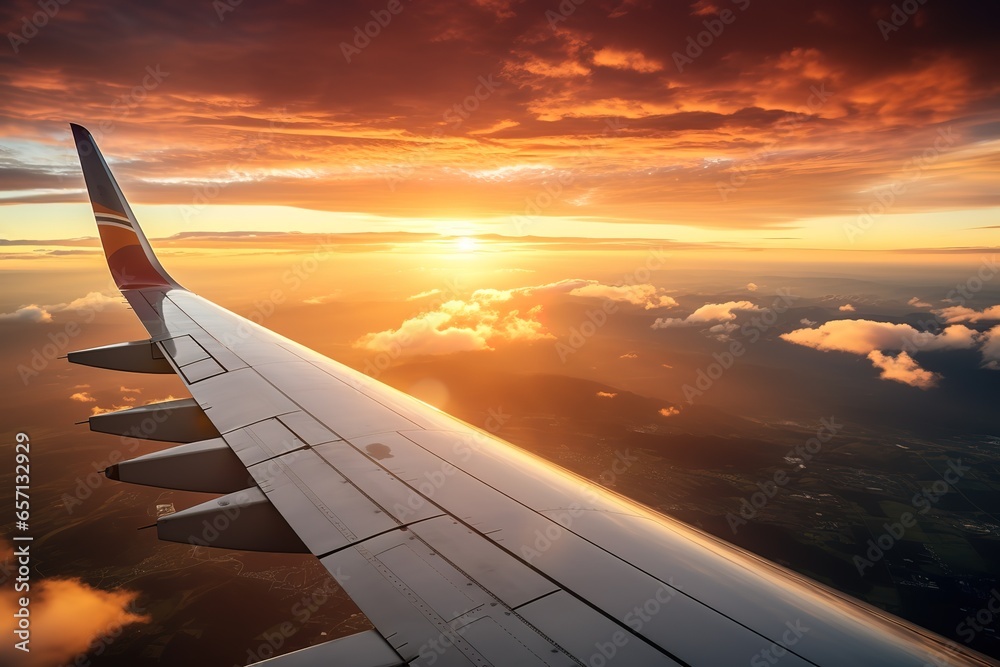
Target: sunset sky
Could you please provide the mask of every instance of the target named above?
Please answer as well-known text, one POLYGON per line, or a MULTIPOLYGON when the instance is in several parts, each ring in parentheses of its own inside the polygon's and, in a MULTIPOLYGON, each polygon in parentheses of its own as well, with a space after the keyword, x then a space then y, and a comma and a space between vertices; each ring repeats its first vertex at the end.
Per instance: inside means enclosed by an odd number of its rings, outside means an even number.
MULTIPOLYGON (((818 3, 795 0, 511 0, 342 2, 10 0, 0 4, 0 363, 0 421, 37 441, 37 533, 47 551, 35 598, 46 651, 18 667, 42 667, 94 651, 90 641, 129 628, 97 665, 234 664, 324 572, 315 562, 160 544, 147 526, 164 504, 193 505, 199 496, 110 482, 100 475, 115 442, 78 424, 93 414, 187 395, 176 376, 131 376, 68 364, 66 351, 148 337, 110 280, 68 123, 89 128, 165 267, 185 288, 481 427, 492 409, 508 409, 513 425, 499 435, 593 479, 606 465, 601 448, 647 436, 667 443, 641 466, 653 493, 632 496, 668 514, 687 502, 705 512, 681 517, 754 551, 763 544, 800 571, 922 624, 918 606, 870 579, 837 576, 772 540, 739 542, 725 527, 728 492, 695 494, 704 467, 730 481, 736 462, 703 446, 714 437, 767 459, 763 441, 809 431, 832 414, 847 424, 844 439, 919 469, 924 453, 967 446, 995 461, 1000 393, 1000 49, 997 8, 974 0, 852 0, 818 3), (101 480, 76 507, 65 500, 89 474, 101 480), (705 377, 736 345, 743 349, 713 380, 705 377)), ((342 595, 286 648, 367 627, 342 595)), ((952 638, 963 607, 944 605, 932 628, 952 638)), ((991 556, 981 573, 957 555, 955 572, 999 580, 991 556)), ((0 505, 8 506, 13 470, 0 470, 0 505)), ((13 552, 0 534, 0 585, 13 552)), ((13 591, 0 587, 0 613, 14 607, 13 591)), ((1000 644, 983 635, 979 648, 1000 656, 1000 644)), ((162 448, 145 442, 132 456, 162 448)))
POLYGON ((54 239, 90 235, 83 186, 67 123, 77 121, 92 130, 151 237, 187 231, 424 231, 460 234, 634 237, 753 247, 848 249, 995 247, 997 236, 1000 43, 995 40, 995 10, 984 2, 926 2, 912 17, 887 2, 804 3, 787 0, 727 0, 665 3, 640 0, 420 2, 372 3, 103 3, 73 0, 47 19, 32 0, 3 3, 0 21, 7 35, 0 66, 0 237, 54 239))

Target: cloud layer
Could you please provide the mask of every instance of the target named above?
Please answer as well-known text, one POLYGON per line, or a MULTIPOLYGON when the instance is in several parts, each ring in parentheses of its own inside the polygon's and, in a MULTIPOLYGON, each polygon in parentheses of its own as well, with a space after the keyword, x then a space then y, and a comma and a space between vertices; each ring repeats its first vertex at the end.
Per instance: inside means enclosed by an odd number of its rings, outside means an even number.
MULTIPOLYGON (((355 341, 355 347, 388 354, 394 357, 425 354, 436 355, 464 351, 493 350, 498 343, 531 342, 556 339, 539 318, 544 307, 536 302, 539 295, 565 295, 634 306, 649 309, 672 307, 676 302, 661 289, 649 284, 623 285, 607 285, 593 280, 569 279, 552 283, 505 290, 478 289, 465 299, 440 300, 433 308, 407 319, 398 327, 368 334, 355 341)), ((436 294, 433 290, 413 297, 422 298, 436 294)))
MULTIPOLYGON (((564 20, 548 21, 544 4, 497 1, 412 3, 350 60, 343 49, 370 18, 371 5, 355 0, 332 3, 177 3, 74 0, 25 43, 0 55, 0 136, 17 138, 0 151, 0 184, 5 202, 80 201, 82 187, 65 120, 89 124, 135 201, 196 207, 209 203, 283 204, 332 210, 424 216, 521 213, 531 201, 546 215, 585 215, 644 221, 686 222, 720 228, 772 228, 815 215, 852 215, 873 203, 877 189, 907 178, 907 162, 935 143, 939 130, 950 129, 955 141, 921 177, 928 187, 906 189, 905 209, 911 211, 997 206, 1000 194, 990 180, 973 176, 990 165, 997 128, 995 64, 1000 58, 990 3, 930 3, 887 41, 876 23, 891 16, 891 5, 850 0, 820 9, 794 0, 749 3, 720 37, 682 68, 677 57, 726 3, 668 3, 625 0, 581 3, 564 20), (740 185, 727 201, 720 198, 720 183, 740 185)), ((39 8, 35 0, 15 0, 0 7, 0 22, 14 33, 39 8)))

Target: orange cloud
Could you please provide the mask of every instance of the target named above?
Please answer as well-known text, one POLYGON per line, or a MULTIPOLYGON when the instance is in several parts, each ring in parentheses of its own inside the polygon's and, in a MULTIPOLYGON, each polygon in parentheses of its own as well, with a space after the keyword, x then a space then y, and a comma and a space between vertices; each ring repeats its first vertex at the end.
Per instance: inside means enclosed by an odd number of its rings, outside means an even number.
POLYGON ((103 294, 99 292, 90 292, 85 296, 66 303, 43 305, 33 304, 22 306, 14 311, 6 313, 0 313, 0 321, 13 321, 43 323, 51 322, 53 313, 67 311, 92 310, 99 311, 109 304, 118 303, 118 299, 103 294))
POLYGON ((90 392, 78 392, 69 396, 70 400, 87 403, 96 402, 97 399, 90 395, 90 392))
POLYGON ((934 387, 940 379, 940 375, 923 369, 905 352, 900 352, 894 357, 875 350, 869 353, 867 357, 880 372, 880 378, 898 382, 925 390, 934 387))
POLYGON ((948 323, 966 322, 973 323, 981 321, 996 321, 1000 320, 1000 305, 994 305, 979 311, 963 306, 956 306, 944 308, 933 312, 941 317, 948 323))
POLYGON ((838 309, 839 311, 844 312, 854 312, 857 310, 856 309, 853 305, 848 303, 848 304, 841 305, 838 309))
POLYGON ((619 69, 633 70, 642 73, 648 73, 660 71, 664 68, 661 62, 651 59, 638 50, 621 50, 610 48, 605 48, 595 51, 593 61, 595 65, 619 69))
POLYGON ((831 320, 815 328, 798 329, 781 335, 782 340, 824 351, 840 351, 864 355, 876 350, 901 350, 905 348, 917 350, 965 349, 974 347, 977 341, 977 332, 962 325, 949 326, 939 334, 919 331, 907 324, 897 324, 867 320, 848 320, 831 320))
POLYGON ((532 307, 523 317, 516 308, 503 312, 500 305, 507 300, 477 297, 473 294, 468 301, 454 300, 443 303, 436 309, 405 320, 398 328, 367 334, 356 341, 353 346, 379 352, 406 355, 430 354, 435 355, 464 351, 493 350, 495 344, 501 341, 528 342, 555 338, 535 318, 541 311, 541 306, 532 307))
POLYGON ((329 294, 312 297, 304 299, 303 302, 308 305, 321 305, 333 302, 335 302, 341 298, 342 294, 342 290, 338 290, 329 294))
POLYGON ((657 318, 651 327, 655 329, 691 326, 715 322, 730 322, 737 318, 736 311, 753 311, 760 310, 760 307, 749 301, 743 300, 701 306, 685 318, 657 318))
MULTIPOLYGON (((138 593, 123 590, 105 591, 94 588, 78 579, 53 579, 41 579, 32 583, 31 614, 33 632, 30 645, 30 654, 14 649, 11 638, 0 644, 0 663, 30 667, 50 667, 72 661, 76 656, 87 653, 94 643, 118 633, 122 627, 137 623, 148 623, 151 619, 134 608, 138 593)), ((5 637, 12 638, 14 614, 17 610, 19 593, 5 587, 0 593, 0 615, 5 637)))
POLYGON ((596 395, 597 397, 606 398, 615 398, 618 394, 614 392, 597 391, 596 395))
MULTIPOLYGON (((502 290, 486 288, 476 290, 466 300, 456 299, 442 303, 434 309, 405 320, 399 327, 367 334, 354 342, 355 347, 380 352, 408 355, 426 354, 437 355, 463 351, 492 350, 500 342, 530 342, 555 339, 537 318, 542 309, 541 305, 534 305, 523 311, 510 305, 514 300, 531 295, 560 294, 589 298, 598 298, 640 306, 646 309, 671 306, 677 303, 660 289, 648 284, 612 286, 585 279, 568 279, 553 283, 502 290)), ((432 292, 413 297, 429 296, 432 292)))
POLYGON ((673 307, 678 304, 672 297, 661 294, 662 290, 650 284, 612 286, 594 282, 590 284, 576 288, 568 293, 572 296, 579 296, 608 299, 615 301, 619 301, 641 306, 647 310, 664 307, 673 307))
MULTIPOLYGON (((103 414, 136 407, 130 403, 136 402, 134 398, 125 396, 121 398, 126 404, 121 404, 113 405, 109 408, 105 408, 98 406, 94 406, 91 410, 91 416, 95 416, 103 414)), ((146 404, 159 403, 178 399, 172 395, 169 395, 163 398, 150 400, 146 404)))
POLYGON ((664 417, 671 417, 680 414, 680 410, 677 408, 672 406, 665 408, 661 408, 658 413, 664 417))

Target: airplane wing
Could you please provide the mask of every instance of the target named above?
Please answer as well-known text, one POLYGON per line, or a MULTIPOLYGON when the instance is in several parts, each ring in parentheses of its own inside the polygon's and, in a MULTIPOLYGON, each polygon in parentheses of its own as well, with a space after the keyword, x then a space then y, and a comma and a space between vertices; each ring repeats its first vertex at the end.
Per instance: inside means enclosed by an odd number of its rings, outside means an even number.
POLYGON ((92 430, 181 444, 108 468, 107 476, 126 482, 222 494, 216 499, 157 520, 160 539, 234 549, 312 553, 367 615, 375 629, 261 663, 273 667, 344 664, 367 667, 414 664, 449 666, 760 665, 984 665, 996 663, 876 609, 864 605, 603 488, 235 314, 181 287, 162 268, 88 130, 71 126, 111 274, 149 334, 149 338, 70 353, 71 362, 122 371, 178 374, 192 397, 91 417, 92 430))

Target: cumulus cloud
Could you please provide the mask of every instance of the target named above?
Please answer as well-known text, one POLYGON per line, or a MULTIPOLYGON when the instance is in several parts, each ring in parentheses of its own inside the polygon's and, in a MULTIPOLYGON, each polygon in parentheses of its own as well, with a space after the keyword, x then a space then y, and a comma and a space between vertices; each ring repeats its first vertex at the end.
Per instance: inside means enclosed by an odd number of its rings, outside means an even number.
MULTIPOLYGON (((13 648, 13 634, 14 614, 18 609, 18 599, 21 595, 8 586, 0 590, 0 615, 4 620, 0 625, 5 636, 11 639, 0 644, 0 664, 14 664, 26 667, 50 667, 71 662, 78 656, 86 653, 93 643, 101 638, 117 635, 121 628, 136 623, 148 623, 151 619, 135 606, 138 593, 123 590, 107 591, 94 588, 76 578, 52 578, 32 581, 31 617, 33 629, 30 654, 13 648)), ((13 550, 5 543, 0 542, 0 554, 9 558, 13 550)))
POLYGON ((933 312, 943 319, 947 323, 953 323, 964 322, 975 323, 981 321, 1000 321, 1000 305, 995 305, 986 308, 982 311, 978 311, 964 306, 956 306, 944 308, 933 312))
POLYGON ((809 319, 807 318, 803 318, 799 320, 801 324, 808 327, 811 327, 817 324, 817 322, 809 319))
POLYGON ((69 398, 74 401, 86 403, 96 402, 98 400, 92 396, 89 392, 84 391, 71 394, 69 398))
POLYGON ((577 296, 599 298, 628 303, 642 307, 648 310, 663 307, 673 307, 678 304, 672 297, 662 294, 661 290, 650 284, 612 286, 595 282, 584 286, 575 288, 568 293, 572 296, 577 296))
POLYGON ((823 351, 839 351, 866 356, 880 372, 880 378, 899 382, 924 389, 935 387, 941 376, 922 369, 906 351, 952 350, 973 348, 982 340, 983 335, 963 325, 951 325, 938 334, 918 331, 910 325, 864 320, 833 320, 816 328, 800 329, 782 334, 781 338, 789 342, 823 351), (883 352, 900 350, 895 357, 883 352))
POLYGON ((751 292, 755 292, 759 290, 758 285, 752 282, 750 282, 746 285, 746 289, 751 292))
POLYGON ((640 306, 646 309, 677 306, 676 301, 665 294, 665 290, 649 284, 615 285, 603 284, 596 280, 578 279, 565 279, 552 283, 505 290, 491 289, 480 289, 473 292, 472 299, 480 301, 505 301, 518 296, 567 293, 572 296, 598 298, 640 306))
POLYGON ((408 355, 425 354, 436 355, 464 351, 493 350, 496 342, 529 342, 554 338, 536 318, 542 309, 540 305, 531 308, 523 315, 515 308, 504 313, 500 303, 507 300, 491 294, 483 295, 477 301, 475 294, 468 301, 454 300, 441 304, 437 310, 429 311, 406 320, 397 328, 367 334, 356 341, 355 347, 381 352, 390 352, 408 355))
POLYGON ((923 308, 930 308, 931 304, 923 301, 918 297, 914 297, 908 300, 907 304, 914 307, 923 308))
POLYGON ((615 398, 618 394, 614 392, 597 391, 596 394, 597 397, 606 398, 615 398))
POLYGON ((954 325, 946 328, 939 334, 918 331, 909 324, 897 324, 867 320, 848 320, 831 320, 815 328, 798 329, 781 335, 782 340, 824 351, 841 351, 864 355, 876 350, 898 350, 907 349, 920 350, 967 349, 976 346, 977 332, 962 325, 954 325))
MULTIPOLYGON (((615 286, 603 284, 594 280, 569 279, 551 283, 504 290, 489 288, 475 290, 467 299, 453 299, 406 320, 396 328, 367 334, 356 340, 353 346, 378 352, 390 352, 395 355, 442 354, 464 351, 493 350, 499 342, 530 342, 555 338, 538 319, 543 307, 537 303, 526 308, 516 308, 510 304, 524 297, 552 294, 561 294, 589 298, 597 298, 627 303, 648 309, 673 306, 675 302, 660 289, 648 284, 615 286)), ((413 297, 420 298, 437 292, 433 290, 413 297)))
POLYGON ((678 408, 671 406, 672 407, 661 408, 658 413, 664 417, 671 417, 679 414, 680 410, 678 408))
POLYGON ((30 322, 36 323, 45 322, 50 322, 52 318, 51 312, 44 306, 40 306, 36 304, 23 306, 12 312, 6 313, 0 313, 0 321, 7 321, 30 322))
POLYGON ((925 390, 934 387, 941 378, 939 374, 928 371, 922 368, 904 351, 899 352, 895 357, 885 354, 875 349, 866 356, 880 372, 880 378, 898 382, 925 390))
POLYGON ((845 312, 854 312, 857 310, 856 309, 853 305, 848 303, 840 306, 838 311, 845 312))
POLYGON ((736 319, 737 315, 735 311, 756 311, 762 309, 749 301, 744 300, 713 304, 707 304, 697 309, 685 318, 659 318, 651 325, 653 329, 693 326, 704 324, 730 322, 736 319))
POLYGON ((99 310, 108 305, 118 303, 120 297, 107 295, 99 292, 90 292, 83 297, 78 298, 66 304, 58 304, 51 306, 46 307, 53 311, 90 309, 99 310))
POLYGON ((1000 325, 996 325, 989 330, 983 335, 984 341, 981 350, 985 367, 994 370, 1000 370, 1000 325))
POLYGON ((623 354, 618 358, 623 359, 636 359, 640 356, 636 353, 634 352, 628 352, 623 354))
POLYGON ((84 296, 65 303, 43 305, 31 304, 22 306, 14 311, 6 313, 0 313, 0 321, 7 321, 41 323, 51 322, 53 313, 68 311, 91 310, 101 311, 106 305, 117 303, 117 298, 105 295, 99 292, 91 292, 84 296))

